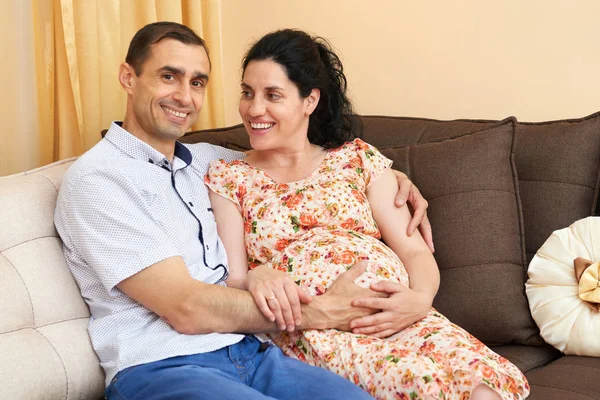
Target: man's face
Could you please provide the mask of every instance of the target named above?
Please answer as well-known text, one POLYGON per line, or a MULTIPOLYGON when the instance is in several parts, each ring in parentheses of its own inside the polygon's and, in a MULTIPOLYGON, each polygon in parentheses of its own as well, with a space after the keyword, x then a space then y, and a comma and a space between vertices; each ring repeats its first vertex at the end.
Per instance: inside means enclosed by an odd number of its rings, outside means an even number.
POLYGON ((129 122, 128 131, 151 140, 170 141, 180 138, 194 124, 197 119, 203 103, 210 65, 206 51, 202 46, 194 45, 187 45, 172 39, 164 39, 151 46, 148 58, 142 66, 142 70, 139 76, 133 75, 131 83, 130 98, 133 114, 129 122))

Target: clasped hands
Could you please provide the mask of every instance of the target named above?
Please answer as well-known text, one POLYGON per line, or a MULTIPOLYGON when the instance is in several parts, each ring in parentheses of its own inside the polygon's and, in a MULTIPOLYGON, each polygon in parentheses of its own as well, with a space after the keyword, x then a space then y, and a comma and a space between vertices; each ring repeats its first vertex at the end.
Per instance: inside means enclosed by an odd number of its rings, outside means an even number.
MULTIPOLYGON (((426 316, 431 307, 433 299, 426 293, 417 291, 396 283, 384 281, 374 284, 369 288, 361 288, 353 282, 366 268, 366 262, 360 262, 338 277, 323 295, 318 297, 322 313, 328 321, 327 327, 382 338, 392 335, 426 316)), ((247 289, 252 295, 258 308, 267 319, 276 323, 278 329, 290 332, 302 327, 302 319, 301 304, 308 304, 316 300, 296 284, 285 272, 274 270, 266 265, 262 265, 248 272, 246 284, 247 289)))

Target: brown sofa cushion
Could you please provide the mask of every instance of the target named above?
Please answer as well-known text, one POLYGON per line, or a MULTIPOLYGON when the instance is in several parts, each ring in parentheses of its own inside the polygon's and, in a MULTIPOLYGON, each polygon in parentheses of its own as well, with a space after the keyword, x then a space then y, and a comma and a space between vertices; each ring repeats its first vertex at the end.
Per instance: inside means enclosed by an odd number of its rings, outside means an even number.
POLYGON ((524 255, 523 231, 516 171, 512 158, 515 119, 509 118, 490 128, 477 132, 452 132, 453 139, 442 139, 444 135, 414 136, 411 145, 389 149, 382 149, 382 153, 394 161, 393 167, 408 174, 430 204, 429 213, 433 228, 436 255, 441 275, 441 285, 433 305, 451 320, 466 329, 487 344, 526 343, 537 334, 537 329, 530 316, 524 289, 526 270, 524 255))
MULTIPOLYGON (((595 214, 600 215, 600 202, 598 202, 598 193, 600 185, 600 111, 583 118, 531 123, 527 122, 516 122, 515 159, 519 180, 519 188, 523 210, 527 258, 528 262, 550 234, 555 230, 568 226, 576 220, 595 214)), ((363 116, 364 131, 364 140, 381 149, 404 146, 415 143, 422 143, 454 137, 494 126, 498 121, 480 120, 462 120, 444 121, 420 118, 377 116, 363 116)))
POLYGON ((519 176, 520 188, 525 226, 527 258, 529 262, 534 254, 554 230, 561 229, 570 225, 575 221, 597 213, 596 209, 600 182, 600 112, 583 118, 535 123, 518 123, 516 129, 516 141, 515 162, 519 176))

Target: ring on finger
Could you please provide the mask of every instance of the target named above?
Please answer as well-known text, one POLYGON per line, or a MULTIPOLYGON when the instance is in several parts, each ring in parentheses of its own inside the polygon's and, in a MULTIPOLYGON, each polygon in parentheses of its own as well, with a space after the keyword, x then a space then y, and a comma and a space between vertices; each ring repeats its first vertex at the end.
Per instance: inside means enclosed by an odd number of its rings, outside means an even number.
POLYGON ((271 296, 267 298, 268 297, 265 297, 267 301, 273 300, 276 299, 276 296, 274 295, 271 296))

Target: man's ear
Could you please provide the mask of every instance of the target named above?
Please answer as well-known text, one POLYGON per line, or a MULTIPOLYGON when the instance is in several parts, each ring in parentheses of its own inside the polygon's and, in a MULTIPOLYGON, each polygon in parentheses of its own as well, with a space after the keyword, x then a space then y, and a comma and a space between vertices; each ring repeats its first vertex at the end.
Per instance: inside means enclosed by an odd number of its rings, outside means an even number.
POLYGON ((320 99, 320 90, 316 88, 312 89, 310 94, 305 98, 305 114, 306 116, 310 116, 314 111, 318 104, 320 99))
POLYGON ((131 95, 134 87, 135 87, 135 81, 136 75, 134 70, 132 66, 125 62, 120 65, 119 73, 118 78, 119 76, 119 81, 121 85, 127 93, 131 95))

